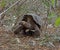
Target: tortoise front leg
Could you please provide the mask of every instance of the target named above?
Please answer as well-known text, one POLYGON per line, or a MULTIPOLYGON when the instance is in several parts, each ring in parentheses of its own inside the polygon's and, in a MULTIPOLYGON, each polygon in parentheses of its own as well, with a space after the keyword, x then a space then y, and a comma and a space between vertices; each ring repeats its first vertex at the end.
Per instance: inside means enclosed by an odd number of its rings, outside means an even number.
POLYGON ((20 34, 19 33, 23 28, 23 26, 21 25, 17 25, 15 29, 12 31, 16 34, 20 34))
POLYGON ((19 24, 24 25, 22 26, 28 29, 32 29, 31 24, 25 21, 22 21, 18 24, 21 25, 19 24))
POLYGON ((40 37, 40 34, 41 32, 37 25, 35 25, 35 32, 34 36, 36 37, 40 37))
POLYGON ((16 26, 14 30, 14 33, 17 34, 22 30, 24 29, 22 28, 31 29, 32 28, 30 24, 28 22, 22 21, 17 25, 16 26))

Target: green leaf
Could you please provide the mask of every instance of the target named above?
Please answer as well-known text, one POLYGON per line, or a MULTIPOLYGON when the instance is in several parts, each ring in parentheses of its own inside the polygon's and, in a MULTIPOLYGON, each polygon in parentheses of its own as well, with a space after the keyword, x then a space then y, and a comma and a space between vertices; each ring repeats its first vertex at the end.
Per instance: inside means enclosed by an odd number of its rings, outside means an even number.
POLYGON ((50 6, 48 2, 46 0, 42 0, 43 4, 48 7, 50 6))
POLYGON ((56 4, 55 3, 55 0, 51 0, 52 5, 56 4))
POLYGON ((48 8, 50 6, 48 2, 45 1, 44 3, 48 8))
POLYGON ((58 17, 55 22, 55 26, 60 26, 60 17, 58 17))
POLYGON ((6 3, 5 0, 2 0, 2 2, 0 4, 1 7, 5 7, 6 3))
POLYGON ((48 2, 44 2, 44 4, 48 7, 49 7, 49 3, 48 2))
POLYGON ((55 16, 55 13, 54 12, 50 12, 48 15, 49 20, 50 19, 55 16))

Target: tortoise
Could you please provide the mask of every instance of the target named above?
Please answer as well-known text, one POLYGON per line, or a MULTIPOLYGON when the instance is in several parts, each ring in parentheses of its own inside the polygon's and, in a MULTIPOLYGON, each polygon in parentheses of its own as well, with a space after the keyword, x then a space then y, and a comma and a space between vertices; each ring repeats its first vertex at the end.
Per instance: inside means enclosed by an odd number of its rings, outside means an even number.
POLYGON ((41 17, 35 14, 28 13, 28 14, 23 15, 22 20, 18 23, 17 27, 14 31, 14 33, 18 33, 16 34, 20 33, 21 30, 23 30, 24 34, 29 35, 34 35, 38 36, 36 35, 40 36, 40 31, 42 23, 42 21, 41 17), (29 20, 30 20, 30 21, 29 22, 29 20))

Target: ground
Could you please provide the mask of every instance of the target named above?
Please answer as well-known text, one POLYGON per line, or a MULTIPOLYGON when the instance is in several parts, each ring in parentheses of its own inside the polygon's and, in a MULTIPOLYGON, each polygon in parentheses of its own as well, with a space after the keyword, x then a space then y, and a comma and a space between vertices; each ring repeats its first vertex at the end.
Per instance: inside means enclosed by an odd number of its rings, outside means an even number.
POLYGON ((30 37, 26 36, 28 37, 23 37, 25 36, 21 37, 17 36, 19 35, 14 35, 14 33, 10 31, 8 31, 4 28, 0 27, 0 50, 60 50, 60 44, 58 43, 54 43, 54 45, 55 47, 50 46, 52 47, 43 46, 39 45, 39 41, 40 42, 38 38, 36 41, 36 38, 30 37))

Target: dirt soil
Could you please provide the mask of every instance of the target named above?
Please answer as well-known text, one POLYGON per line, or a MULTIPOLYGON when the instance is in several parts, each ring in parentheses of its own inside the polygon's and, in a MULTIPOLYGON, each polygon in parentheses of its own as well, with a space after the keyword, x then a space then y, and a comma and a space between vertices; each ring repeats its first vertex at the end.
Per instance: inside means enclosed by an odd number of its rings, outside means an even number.
POLYGON ((51 47, 43 46, 39 45, 39 42, 41 41, 34 39, 36 38, 25 36, 27 37, 22 36, 24 37, 20 37, 17 35, 18 36, 14 35, 15 34, 11 32, 6 30, 7 29, 5 29, 1 27, 0 28, 0 50, 60 50, 60 44, 58 43, 53 44, 55 45, 55 47, 51 47))

